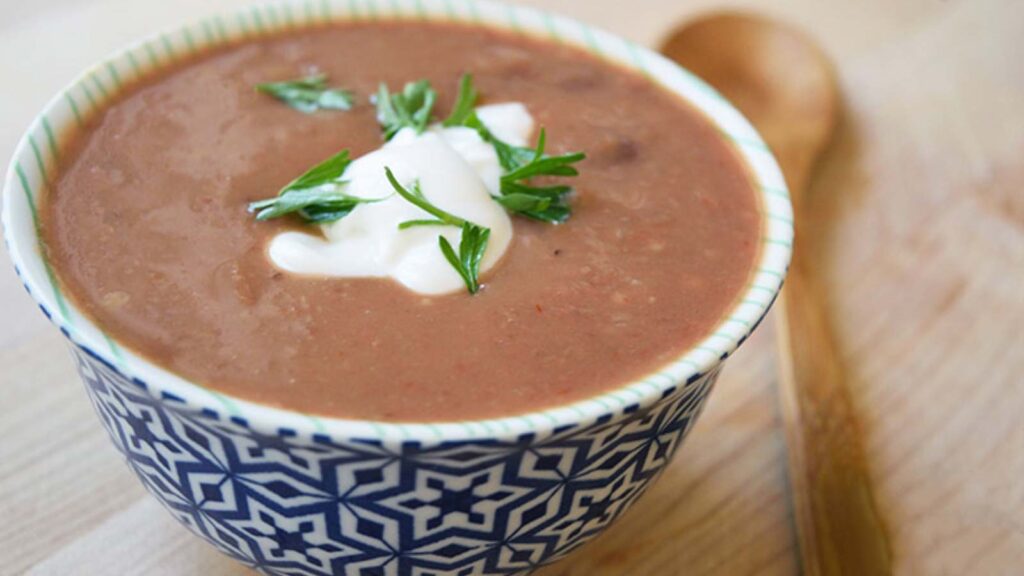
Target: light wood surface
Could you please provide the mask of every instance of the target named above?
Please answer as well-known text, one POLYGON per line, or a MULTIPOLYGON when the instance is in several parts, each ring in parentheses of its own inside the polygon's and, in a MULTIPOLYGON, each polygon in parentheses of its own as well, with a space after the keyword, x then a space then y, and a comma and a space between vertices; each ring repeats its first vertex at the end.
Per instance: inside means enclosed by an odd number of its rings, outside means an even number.
MULTIPOLYGON (((870 472, 891 533, 896 572, 902 574, 1018 574, 1024 571, 1024 266, 1024 20, 1024 4, 1015 0, 829 0, 730 1, 765 12, 807 29, 836 61, 846 107, 838 138, 811 186, 831 193, 813 194, 813 236, 830 240, 811 244, 810 258, 825 271, 828 308, 863 429, 870 472)), ((147 495, 119 461, 91 410, 60 340, 22 291, 4 257, 0 260, 0 574, 105 575, 243 574, 247 573, 184 531, 147 495)), ((661 481, 610 531, 566 562, 541 570, 542 576, 588 576, 714 574, 792 574, 798 571, 785 472, 785 451, 778 413, 772 333, 768 325, 729 363, 702 419, 661 481)), ((242 0, 178 0, 171 2, 56 0, 35 3, 0 0, 0 74, 9 79, 0 113, 0 157, 9 158, 17 137, 49 96, 95 59, 146 32, 217 9, 244 4, 242 0)), ((712 0, 533 0, 653 46, 678 21, 720 5, 712 0)))
POLYGON ((815 167, 833 139, 838 121, 839 95, 832 63, 813 39, 777 19, 735 12, 723 12, 695 19, 675 30, 660 46, 659 51, 708 81, 747 116, 775 155, 788 184, 795 217, 796 242, 786 283, 775 304, 779 368, 778 393, 788 458, 789 493, 802 571, 805 576, 875 575, 886 576, 891 573, 891 558, 884 523, 874 498, 858 420, 827 316, 820 268, 808 259, 805 244, 821 239, 805 236, 809 182, 815 167))

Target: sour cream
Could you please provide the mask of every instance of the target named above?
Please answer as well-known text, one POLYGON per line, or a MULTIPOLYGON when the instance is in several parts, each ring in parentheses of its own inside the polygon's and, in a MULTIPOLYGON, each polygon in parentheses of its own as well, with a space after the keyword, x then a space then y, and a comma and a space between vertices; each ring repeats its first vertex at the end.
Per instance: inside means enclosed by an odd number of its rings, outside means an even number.
MULTIPOLYGON (((513 228, 508 214, 491 196, 499 193, 502 170, 493 146, 483 140, 475 130, 462 127, 445 128, 436 124, 419 135, 411 128, 403 129, 380 148, 353 161, 343 176, 345 194, 378 201, 360 204, 342 219, 321 226, 322 236, 298 232, 284 232, 274 237, 269 246, 269 255, 275 266, 290 273, 331 277, 391 277, 413 291, 429 296, 466 289, 463 281, 438 248, 438 237, 442 235, 457 249, 461 238, 461 229, 449 226, 423 226, 399 230, 399 224, 409 220, 432 218, 429 214, 397 195, 385 175, 385 167, 390 168, 399 182, 408 188, 417 182, 427 201, 443 210, 491 230, 488 245, 481 264, 481 273, 486 272, 499 261, 512 240, 513 228)), ((513 145, 525 146, 534 128, 533 118, 521 103, 505 103, 476 108, 478 117, 495 136, 513 145)))

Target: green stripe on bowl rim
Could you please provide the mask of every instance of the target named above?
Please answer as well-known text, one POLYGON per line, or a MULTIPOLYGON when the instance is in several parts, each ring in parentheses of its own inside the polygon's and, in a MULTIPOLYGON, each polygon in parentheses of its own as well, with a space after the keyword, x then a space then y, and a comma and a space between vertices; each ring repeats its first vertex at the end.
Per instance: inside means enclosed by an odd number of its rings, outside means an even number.
POLYGON ((288 429, 311 442, 314 435, 395 443, 413 441, 429 445, 444 441, 549 436, 559 430, 625 416, 627 411, 652 405, 668 393, 713 372, 761 320, 775 297, 788 267, 793 236, 792 214, 784 179, 763 141, 749 123, 711 87, 657 54, 611 34, 576 21, 528 7, 507 5, 485 0, 307 0, 303 2, 276 2, 207 18, 177 29, 160 33, 131 46, 89 70, 52 99, 19 144, 6 179, 3 202, 4 235, 23 281, 44 310, 67 310, 68 314, 50 317, 74 342, 108 360, 130 377, 141 379, 157 399, 163 391, 183 399, 189 407, 240 418, 264 433, 288 429), (256 404, 195 385, 118 346, 66 300, 36 245, 39 232, 22 217, 14 223, 11 210, 27 210, 22 201, 34 205, 45 187, 46 174, 31 179, 19 166, 38 162, 41 167, 56 165, 60 135, 79 128, 98 105, 118 91, 103 84, 96 71, 103 69, 114 84, 123 84, 186 57, 198 43, 204 48, 233 42, 252 36, 333 21, 376 19, 384 15, 444 22, 474 22, 582 48, 605 60, 639 72, 692 103, 725 135, 751 170, 763 212, 761 254, 748 285, 731 310, 705 339, 659 370, 615 390, 568 405, 505 418, 461 422, 387 423, 315 416, 256 404), (92 101, 89 111, 82 111, 74 94, 83 94, 92 101), (21 175, 27 188, 24 200, 18 200, 15 193, 21 175), (139 67, 138 53, 149 57, 149 67, 139 67), (98 97, 90 90, 89 82, 107 95, 98 97), (37 143, 44 137, 49 145, 44 151, 37 143))

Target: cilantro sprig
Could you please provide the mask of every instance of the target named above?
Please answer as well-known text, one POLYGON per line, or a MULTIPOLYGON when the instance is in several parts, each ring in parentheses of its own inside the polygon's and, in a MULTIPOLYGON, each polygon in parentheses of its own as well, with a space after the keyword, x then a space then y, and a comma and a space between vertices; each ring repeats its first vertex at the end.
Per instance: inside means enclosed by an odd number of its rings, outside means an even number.
POLYGON ((443 236, 438 237, 440 249, 445 257, 462 278, 470 294, 476 294, 479 290, 479 270, 490 236, 490 229, 482 227, 467 222, 462 225, 461 236, 458 255, 454 250, 449 241, 443 236))
POLYGON ((289 106, 304 113, 311 113, 321 109, 350 110, 354 102, 353 94, 349 91, 339 88, 328 88, 326 74, 315 74, 296 80, 262 83, 255 86, 257 91, 271 96, 283 102, 289 106))
POLYGON ((248 210, 256 215, 256 220, 263 221, 294 213, 311 223, 326 223, 338 220, 352 211, 357 205, 382 200, 360 198, 347 195, 342 191, 344 183, 341 178, 351 162, 348 150, 344 150, 318 164, 282 188, 275 197, 249 203, 248 210))
POLYGON ((461 228, 461 238, 457 254, 448 239, 442 235, 438 236, 439 249, 463 280, 470 294, 475 294, 480 290, 479 276, 481 263, 489 241, 490 229, 480 226, 448 212, 430 203, 423 194, 417 181, 407 188, 398 181, 389 167, 385 167, 386 177, 397 194, 410 203, 431 215, 433 219, 408 220, 399 224, 400 231, 415 226, 452 226, 461 228))
POLYGON ((569 177, 579 175, 574 165, 587 157, 581 152, 554 156, 546 155, 546 130, 541 128, 536 146, 532 148, 511 145, 496 137, 479 118, 474 109, 478 96, 471 75, 465 73, 460 82, 460 90, 452 113, 444 123, 445 126, 463 126, 475 129, 482 139, 492 145, 505 172, 500 179, 500 194, 494 199, 510 212, 550 223, 562 223, 572 214, 567 199, 572 190, 570 186, 562 184, 557 185, 537 186, 529 182, 536 177, 569 177))
POLYGON ((459 91, 456 102, 448 118, 443 121, 443 126, 447 127, 464 126, 471 118, 475 117, 475 105, 480 95, 473 85, 473 78, 471 74, 463 74, 460 80, 460 84, 459 91))
MULTIPOLYGON (((500 188, 493 198, 509 212, 545 222, 560 223, 569 218, 571 211, 568 200, 573 188, 566 183, 550 183, 550 179, 575 176, 579 173, 575 165, 587 157, 581 152, 553 156, 546 153, 547 133, 542 126, 535 147, 512 145, 495 136, 480 119, 475 110, 479 95, 471 75, 465 73, 460 80, 459 93, 451 113, 440 123, 445 127, 466 127, 472 129, 494 149, 504 173, 500 179, 500 188), (534 183, 535 178, 546 179, 542 184, 534 183)), ((309 223, 329 223, 344 217, 360 204, 385 200, 353 197, 344 193, 345 182, 342 178, 352 160, 346 149, 315 166, 280 190, 276 197, 250 203, 249 208, 260 221, 295 213, 309 223)), ((385 174, 396 194, 427 213, 431 217, 403 221, 397 226, 401 230, 423 226, 450 226, 460 228, 461 238, 457 252, 445 236, 438 235, 439 249, 463 280, 469 292, 474 295, 480 288, 480 268, 490 237, 490 229, 465 220, 430 203, 423 193, 418 182, 404 187, 387 167, 385 174)), ((427 80, 407 83, 400 92, 393 93, 382 83, 373 101, 385 141, 389 140, 403 128, 412 128, 419 134, 426 130, 432 119, 437 93, 427 80)), ((260 84, 256 90, 267 93, 304 112, 311 112, 321 108, 349 109, 354 101, 350 92, 327 88, 325 75, 317 75, 294 81, 260 84)))
POLYGON ((430 121, 437 94, 427 80, 407 83, 401 92, 392 94, 386 85, 382 83, 374 99, 377 110, 377 118, 382 128, 385 140, 389 140, 400 130, 407 127, 413 127, 419 135, 425 130, 430 121))
POLYGON ((555 156, 545 155, 546 132, 542 127, 532 157, 524 162, 516 161, 512 169, 501 177, 501 195, 495 199, 509 210, 537 220, 560 224, 569 218, 571 211, 567 199, 573 190, 570 186, 562 184, 542 186, 537 186, 530 183, 531 179, 537 177, 566 177, 578 175, 578 170, 572 165, 586 158, 584 153, 573 153, 555 156))
POLYGON ((418 226, 431 226, 435 225, 462 226, 466 221, 459 217, 449 213, 430 203, 424 195, 418 181, 413 183, 408 189, 399 183, 390 169, 386 167, 385 174, 389 182, 398 194, 407 201, 430 214, 435 219, 419 219, 404 221, 399 224, 400 230, 418 226))

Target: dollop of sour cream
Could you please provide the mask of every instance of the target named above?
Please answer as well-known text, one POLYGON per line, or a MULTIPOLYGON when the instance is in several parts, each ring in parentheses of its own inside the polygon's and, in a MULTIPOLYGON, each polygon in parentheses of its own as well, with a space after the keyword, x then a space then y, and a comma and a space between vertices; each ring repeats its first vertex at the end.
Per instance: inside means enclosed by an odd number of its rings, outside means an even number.
MULTIPOLYGON (((322 236, 292 231, 275 235, 269 246, 269 256, 276 267, 292 273, 333 277, 390 277, 417 293, 435 295, 466 289, 463 280, 439 250, 438 237, 442 234, 458 250, 462 230, 451 226, 420 226, 399 230, 399 224, 409 220, 432 218, 429 214, 397 195, 385 176, 385 167, 390 168, 399 182, 408 187, 417 181, 424 196, 431 204, 491 231, 480 269, 483 274, 499 261, 512 240, 513 228, 508 214, 491 196, 499 194, 502 169, 494 148, 470 128, 434 125, 418 135, 413 128, 404 128, 380 148, 353 161, 343 176, 346 194, 360 198, 381 200, 360 204, 342 219, 321 226, 322 236)), ((506 103, 478 107, 476 111, 481 122, 498 138, 512 145, 525 146, 534 129, 534 121, 525 106, 519 103, 506 103)))

